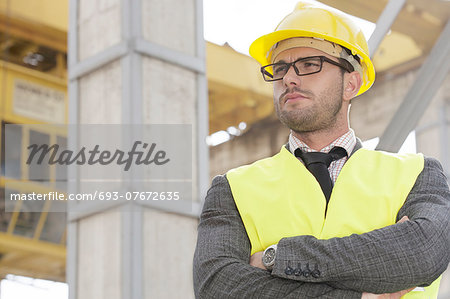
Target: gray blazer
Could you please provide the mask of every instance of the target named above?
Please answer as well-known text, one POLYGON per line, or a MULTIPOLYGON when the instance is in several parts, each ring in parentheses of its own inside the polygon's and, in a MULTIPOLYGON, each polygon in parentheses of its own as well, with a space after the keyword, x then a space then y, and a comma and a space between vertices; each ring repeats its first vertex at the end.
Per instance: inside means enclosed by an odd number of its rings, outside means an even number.
POLYGON ((400 223, 359 235, 355 234, 347 237, 319 240, 310 235, 305 235, 281 239, 278 244, 276 261, 272 273, 249 265, 251 246, 244 226, 237 209, 227 180, 225 175, 215 177, 206 197, 198 228, 198 239, 194 257, 193 278, 196 298, 361 298, 362 292, 379 293, 390 293, 416 286, 427 286, 446 270, 450 259, 450 192, 441 166, 437 160, 426 157, 424 168, 397 216, 397 221, 406 214, 411 221, 400 223), (321 271, 319 275, 296 276, 285 274, 287 266, 295 268, 298 263, 315 267, 321 271))

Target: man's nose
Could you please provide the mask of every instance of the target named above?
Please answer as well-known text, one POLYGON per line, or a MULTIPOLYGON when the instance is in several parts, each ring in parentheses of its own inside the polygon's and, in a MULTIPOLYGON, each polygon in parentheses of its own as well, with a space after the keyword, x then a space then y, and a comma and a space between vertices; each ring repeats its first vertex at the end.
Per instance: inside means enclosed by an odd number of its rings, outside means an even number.
POLYGON ((284 75, 283 80, 284 85, 289 86, 294 85, 299 86, 300 84, 300 76, 297 75, 295 71, 293 64, 292 66, 290 66, 286 74, 284 75))

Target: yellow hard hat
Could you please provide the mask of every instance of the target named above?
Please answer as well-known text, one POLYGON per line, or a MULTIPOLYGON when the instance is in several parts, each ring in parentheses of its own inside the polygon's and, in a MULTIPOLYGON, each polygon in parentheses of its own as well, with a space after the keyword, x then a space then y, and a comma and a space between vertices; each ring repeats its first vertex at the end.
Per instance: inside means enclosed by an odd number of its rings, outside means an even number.
POLYGON ((375 79, 375 72, 373 64, 370 59, 368 45, 361 29, 357 27, 349 17, 342 13, 334 9, 323 8, 312 4, 299 2, 296 6, 293 12, 288 15, 283 19, 272 33, 262 36, 254 41, 251 45, 249 51, 251 56, 255 59, 262 65, 266 65, 271 63, 272 51, 278 42, 295 37, 310 37, 334 43, 351 50, 352 54, 358 57, 362 68, 362 76, 363 83, 358 93, 359 96, 371 87, 375 79))

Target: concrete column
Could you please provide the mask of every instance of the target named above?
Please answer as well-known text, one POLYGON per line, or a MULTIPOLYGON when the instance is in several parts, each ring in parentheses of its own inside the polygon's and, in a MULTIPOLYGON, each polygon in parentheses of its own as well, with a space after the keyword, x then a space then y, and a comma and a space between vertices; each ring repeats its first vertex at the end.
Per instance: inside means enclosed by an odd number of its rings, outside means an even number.
MULTIPOLYGON (((102 207, 69 215, 68 234, 67 278, 70 288, 70 299, 101 298, 109 299, 174 298, 193 298, 192 279, 192 260, 196 239, 197 217, 200 203, 209 183, 208 172, 208 150, 204 141, 208 131, 207 92, 205 72, 205 53, 202 26, 202 0, 179 1, 175 0, 70 0, 69 46, 69 123, 74 124, 191 124, 193 141, 192 174, 193 204, 169 209, 161 205, 156 208, 150 205, 117 206, 113 208, 102 207), (134 212, 124 212, 125 208, 134 212)), ((76 142, 76 137, 69 135, 69 143, 76 142)), ((78 177, 76 170, 70 170, 71 177, 78 177)))

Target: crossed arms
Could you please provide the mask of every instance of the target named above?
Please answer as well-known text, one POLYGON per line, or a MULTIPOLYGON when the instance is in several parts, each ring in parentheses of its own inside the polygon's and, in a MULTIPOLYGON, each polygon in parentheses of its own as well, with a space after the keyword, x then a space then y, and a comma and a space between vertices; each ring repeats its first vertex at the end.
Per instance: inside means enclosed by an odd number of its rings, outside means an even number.
POLYGON ((440 165, 435 159, 426 159, 424 169, 419 176, 404 205, 398 213, 398 219, 406 215, 411 220, 364 234, 325 240, 319 240, 311 236, 299 236, 281 239, 278 244, 276 261, 272 273, 249 265, 251 246, 243 224, 234 202, 228 182, 224 176, 215 177, 206 198, 198 229, 198 238, 196 251, 194 257, 194 287, 196 298, 361 298, 362 292, 379 293, 391 293, 417 286, 429 285, 446 269, 450 258, 450 193, 440 165), (321 265, 322 272, 319 278, 289 275, 284 274, 289 262, 292 268, 299 264, 321 265))

